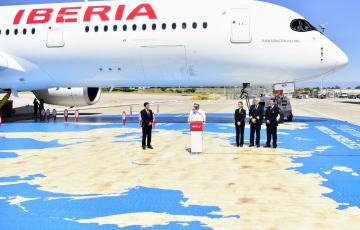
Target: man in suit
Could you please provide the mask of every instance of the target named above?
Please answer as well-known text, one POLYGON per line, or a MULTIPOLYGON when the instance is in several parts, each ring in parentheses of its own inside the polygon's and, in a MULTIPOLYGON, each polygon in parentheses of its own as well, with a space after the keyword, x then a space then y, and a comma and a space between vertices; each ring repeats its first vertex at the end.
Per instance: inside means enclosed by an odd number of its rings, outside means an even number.
POLYGON ((267 132, 267 141, 265 146, 263 147, 270 148, 271 146, 271 138, 272 140, 273 148, 277 148, 277 130, 278 122, 277 118, 279 115, 280 111, 277 105, 275 105, 275 101, 274 99, 270 99, 268 105, 269 103, 269 107, 266 110, 265 116, 267 132))
POLYGON ((38 107, 40 116, 41 116, 41 114, 44 109, 44 103, 45 103, 43 99, 40 99, 40 102, 38 107))
POLYGON ((35 118, 37 118, 39 109, 39 103, 37 99, 35 98, 33 102, 34 108, 34 114, 33 114, 35 118))
POLYGON ((263 122, 264 109, 263 106, 260 105, 260 98, 256 98, 255 101, 255 102, 250 108, 249 114, 250 118, 250 143, 249 147, 251 147, 255 146, 254 143, 255 135, 256 133, 256 145, 259 148, 260 146, 260 140, 261 126, 263 122))
POLYGON ((151 137, 152 133, 153 119, 154 119, 152 110, 150 109, 150 105, 147 101, 145 104, 144 102, 144 108, 141 112, 142 126, 142 130, 143 134, 142 139, 142 146, 143 150, 146 150, 146 145, 147 143, 147 148, 152 149, 153 149, 152 145, 151 144, 151 137))
POLYGON ((236 141, 237 147, 243 147, 244 143, 244 134, 245 124, 246 114, 246 110, 243 109, 243 102, 239 101, 241 102, 238 102, 238 109, 235 110, 235 116, 234 114, 236 133, 236 141))

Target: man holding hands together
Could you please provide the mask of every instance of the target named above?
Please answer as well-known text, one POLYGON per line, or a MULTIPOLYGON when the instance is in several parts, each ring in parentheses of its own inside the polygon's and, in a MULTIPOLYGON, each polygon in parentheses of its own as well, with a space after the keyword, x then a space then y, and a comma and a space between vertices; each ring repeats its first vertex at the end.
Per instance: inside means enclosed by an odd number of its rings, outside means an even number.
POLYGON ((237 147, 243 147, 244 143, 244 134, 245 124, 246 114, 246 110, 243 109, 243 104, 240 100, 240 102, 238 102, 238 109, 236 109, 234 117, 235 121, 236 133, 236 141, 237 147))

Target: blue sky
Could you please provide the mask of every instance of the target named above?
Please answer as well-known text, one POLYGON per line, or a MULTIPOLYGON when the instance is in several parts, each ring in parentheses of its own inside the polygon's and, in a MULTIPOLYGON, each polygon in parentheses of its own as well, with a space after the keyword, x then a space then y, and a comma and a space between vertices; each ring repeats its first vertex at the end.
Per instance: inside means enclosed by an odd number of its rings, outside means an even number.
MULTIPOLYGON (((310 21, 313 25, 317 26, 323 23, 327 25, 326 35, 338 45, 349 57, 349 66, 344 70, 336 74, 326 78, 326 82, 359 82, 360 85, 360 30, 360 26, 356 24, 360 22, 360 0, 278 0, 262 0, 284 6, 293 10, 301 14, 310 21)), ((0 5, 25 4, 51 2, 68 2, 83 1, 81 0, 4 0, 0 0, 0 5)))

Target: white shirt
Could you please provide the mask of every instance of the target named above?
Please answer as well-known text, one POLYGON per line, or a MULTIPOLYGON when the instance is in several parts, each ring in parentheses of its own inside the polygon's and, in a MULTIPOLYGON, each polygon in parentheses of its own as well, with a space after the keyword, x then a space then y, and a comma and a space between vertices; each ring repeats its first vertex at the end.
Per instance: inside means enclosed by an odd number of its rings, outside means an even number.
POLYGON ((188 122, 206 122, 206 113, 202 110, 201 109, 197 110, 193 109, 194 110, 191 110, 189 115, 188 122))

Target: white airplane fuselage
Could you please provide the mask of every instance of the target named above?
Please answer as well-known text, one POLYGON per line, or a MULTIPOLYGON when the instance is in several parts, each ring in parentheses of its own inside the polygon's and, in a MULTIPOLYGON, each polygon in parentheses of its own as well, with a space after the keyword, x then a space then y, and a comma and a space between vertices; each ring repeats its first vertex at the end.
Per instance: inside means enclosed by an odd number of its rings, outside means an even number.
POLYGON ((109 1, 30 5, 0 7, 0 89, 10 89, 14 91, 29 91, 59 87, 87 87, 148 86, 152 87, 181 86, 237 86, 242 83, 261 84, 300 81, 320 77, 338 70, 346 65, 348 60, 345 54, 332 42, 318 31, 297 32, 291 29, 290 24, 295 19, 304 19, 300 15, 283 7, 268 3, 256 1, 225 0, 221 1, 192 0, 158 0, 154 1, 125 0, 121 1, 109 1), (172 28, 174 22, 177 28, 172 28))

